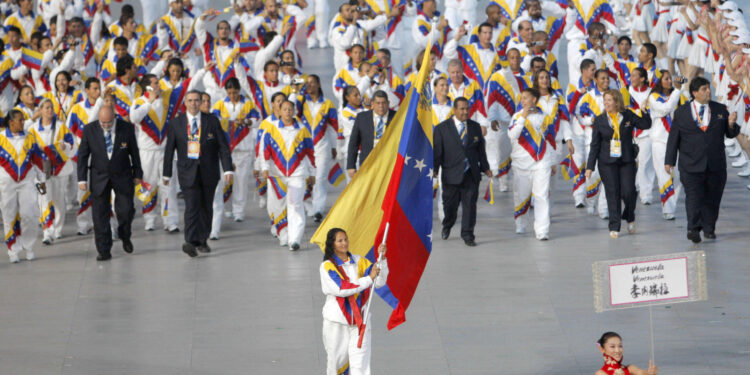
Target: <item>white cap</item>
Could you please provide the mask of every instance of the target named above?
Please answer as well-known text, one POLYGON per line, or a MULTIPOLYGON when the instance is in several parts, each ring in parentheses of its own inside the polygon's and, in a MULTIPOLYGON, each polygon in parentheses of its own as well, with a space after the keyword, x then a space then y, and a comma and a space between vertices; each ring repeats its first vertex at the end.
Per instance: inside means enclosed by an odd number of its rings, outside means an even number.
POLYGON ((744 35, 750 36, 750 32, 745 28, 743 27, 739 27, 735 30, 730 32, 729 35, 739 37, 746 36, 744 35))
POLYGON ((740 18, 736 19, 730 19, 727 23, 732 26, 739 28, 746 28, 746 24, 744 20, 740 18))
POLYGON ((743 53, 749 55, 750 55, 750 48, 746 48, 742 49, 743 53))
POLYGON ((733 11, 731 12, 727 12, 723 14, 724 17, 730 19, 734 20, 743 19, 743 14, 737 11, 733 11))
POLYGON ((738 5, 733 1, 726 1, 726 2, 718 6, 718 9, 725 11, 731 11, 736 12, 738 9, 738 5))
POLYGON ((746 44, 750 44, 750 34, 743 34, 743 35, 738 37, 738 39, 734 40, 733 43, 739 45, 746 44))

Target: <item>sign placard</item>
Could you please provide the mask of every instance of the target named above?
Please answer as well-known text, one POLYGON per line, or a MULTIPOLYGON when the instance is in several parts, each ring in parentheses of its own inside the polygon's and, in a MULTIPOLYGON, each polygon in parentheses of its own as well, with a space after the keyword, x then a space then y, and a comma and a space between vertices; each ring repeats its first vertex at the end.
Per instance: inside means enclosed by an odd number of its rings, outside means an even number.
POLYGON ((705 270, 705 253, 701 251, 597 262, 593 264, 595 310, 599 312, 610 310, 697 301, 707 299, 707 292, 705 270))

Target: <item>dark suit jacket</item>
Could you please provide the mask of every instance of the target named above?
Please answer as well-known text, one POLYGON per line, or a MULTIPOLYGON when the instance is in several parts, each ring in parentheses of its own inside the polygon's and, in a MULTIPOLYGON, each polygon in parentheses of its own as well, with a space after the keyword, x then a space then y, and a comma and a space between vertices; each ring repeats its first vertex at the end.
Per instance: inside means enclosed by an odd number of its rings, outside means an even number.
POLYGON ((111 159, 107 155, 104 133, 99 121, 95 121, 85 126, 78 152, 78 181, 85 182, 89 176, 90 169, 90 189, 94 195, 101 195, 110 181, 116 193, 134 194, 134 178, 141 179, 143 175, 134 127, 131 123, 116 118, 115 132, 113 140, 113 149, 111 159))
POLYGON ((633 143, 633 132, 634 128, 645 130, 650 128, 652 123, 651 117, 648 114, 641 118, 629 110, 621 112, 622 118, 620 128, 621 154, 620 158, 612 158, 610 155, 610 142, 614 134, 614 130, 609 123, 607 113, 604 112, 595 118, 592 130, 592 136, 586 169, 594 170, 597 161, 601 164, 612 164, 618 162, 628 163, 636 161, 636 155, 633 143))
POLYGON ((232 161, 229 146, 218 119, 213 115, 201 113, 200 146, 200 156, 198 160, 187 158, 187 144, 188 140, 187 123, 187 115, 183 113, 168 123, 167 138, 163 168, 163 176, 171 178, 173 173, 172 169, 174 153, 177 152, 177 163, 179 183, 183 187, 191 187, 201 184, 208 186, 214 186, 218 183, 220 176, 220 163, 224 171, 233 171, 232 161), (197 178, 200 167, 200 180, 197 178))
MULTIPOLYGON (((356 118, 353 127, 348 146, 347 160, 346 169, 357 169, 358 150, 359 151, 360 161, 360 165, 364 162, 374 146, 374 119, 373 110, 360 112, 356 118)), ((386 123, 386 129, 391 122, 396 112, 389 109, 388 119, 386 123)))
POLYGON ((679 150, 679 172, 702 173, 708 171, 717 171, 726 170, 726 161, 724 141, 724 137, 733 138, 739 134, 741 128, 737 124, 730 129, 728 121, 729 114, 725 105, 712 101, 708 102, 711 115, 707 131, 702 131, 692 116, 692 101, 676 109, 668 139, 665 160, 665 164, 674 166, 677 160, 677 155, 679 150))
POLYGON ((468 144, 464 147, 461 142, 459 134, 454 122, 454 117, 452 117, 437 125, 434 130, 434 166, 436 174, 443 167, 442 183, 454 185, 461 184, 464 177, 465 159, 468 158, 471 176, 475 183, 479 183, 483 172, 489 170, 489 166, 486 155, 485 144, 480 125, 472 120, 467 120, 467 134, 468 144))

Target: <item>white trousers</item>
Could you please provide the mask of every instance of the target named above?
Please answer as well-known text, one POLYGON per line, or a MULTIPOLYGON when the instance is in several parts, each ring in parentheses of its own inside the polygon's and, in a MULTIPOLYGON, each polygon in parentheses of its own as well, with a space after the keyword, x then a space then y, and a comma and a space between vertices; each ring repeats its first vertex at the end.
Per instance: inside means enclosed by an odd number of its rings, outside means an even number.
MULTIPOLYGON (((514 206, 517 211, 526 201, 530 201, 533 194, 534 214, 534 231, 537 236, 548 235, 550 226, 549 203, 551 169, 547 168, 533 170, 514 168, 513 179, 513 190, 514 206)), ((527 226, 528 218, 526 213, 516 217, 515 220, 517 230, 525 231, 527 226)))
POLYGON ((140 150, 140 155, 143 172, 143 180, 158 190, 156 198, 157 202, 156 206, 146 213, 142 209, 145 224, 145 228, 154 228, 157 216, 161 216, 165 229, 170 229, 177 228, 179 223, 179 211, 176 184, 163 185, 163 165, 164 151, 148 151, 140 150))
POLYGON ((641 138, 636 138, 635 142, 639 147, 637 159, 636 187, 639 192, 640 200, 643 202, 652 202, 654 183, 656 177, 655 170, 652 158, 652 141, 650 137, 646 136, 641 138))
MULTIPOLYGON (((585 137, 581 136, 574 136, 572 140, 574 148, 573 159, 580 171, 583 173, 585 163, 587 158, 585 137)), ((583 184, 572 191, 575 205, 585 204, 586 200, 586 193, 585 184, 583 184)), ((573 179, 570 186, 575 187, 575 181, 573 179)))
POLYGON ((673 175, 667 173, 664 167, 665 163, 664 161, 666 152, 666 143, 654 141, 652 143, 652 152, 653 168, 655 172, 659 188, 663 214, 675 214, 679 195, 682 189, 682 186, 680 181, 678 168, 673 168, 673 175))
POLYGON ((470 25, 475 25, 476 15, 476 9, 469 9, 461 10, 450 7, 447 7, 445 11, 445 17, 448 21, 451 28, 457 30, 463 23, 465 21, 470 25))
POLYGON ((279 239, 279 244, 282 246, 302 243, 302 236, 305 232, 305 206, 304 202, 306 185, 304 177, 277 177, 286 187, 286 195, 279 197, 269 180, 268 185, 268 209, 271 215, 276 233, 279 239))
POLYGON ((322 333, 323 340, 327 355, 326 375, 338 375, 346 372, 348 367, 348 375, 370 375, 371 344, 371 332, 370 323, 366 326, 362 345, 361 349, 357 347, 359 336, 358 327, 354 325, 341 324, 324 319, 322 333))
POLYGON ((222 223, 224 214, 225 205, 224 194, 230 195, 227 200, 231 199, 231 195, 233 195, 233 191, 229 192, 229 188, 233 190, 233 185, 228 187, 224 179, 223 170, 215 191, 213 203, 213 212, 211 229, 209 237, 212 238, 219 238, 222 223))
POLYGON ((305 13, 307 17, 314 15, 315 17, 315 30, 307 39, 307 46, 310 48, 320 45, 322 47, 328 45, 328 35, 327 35, 329 23, 329 8, 327 0, 312 0, 312 4, 305 9, 305 13))
MULTIPOLYGON (((254 152, 237 151, 232 153, 232 160, 235 165, 235 173, 231 197, 232 207, 232 214, 235 219, 244 219, 245 211, 246 206, 251 187, 251 181, 254 152)), ((252 182, 254 187, 254 178, 252 182)))
MULTIPOLYGON (((507 160, 510 156, 512 146, 508 134, 508 126, 504 124, 501 124, 499 130, 495 131, 490 127, 487 128, 487 136, 485 137, 486 153, 489 166, 494 175, 498 174, 499 165, 507 160)), ((498 178, 500 185, 507 186, 508 174, 498 178)))
POLYGON ((4 234, 8 253, 18 254, 23 249, 28 250, 32 250, 38 234, 39 226, 39 209, 37 197, 38 193, 34 185, 33 179, 29 178, 19 183, 12 181, 3 182, 0 186, 0 210, 2 214, 4 234))
MULTIPOLYGON (((598 165, 593 171, 590 179, 587 179, 585 184, 585 191, 586 203, 588 207, 597 207, 598 214, 603 217, 607 217, 609 215, 608 208, 604 191, 604 184, 601 183, 601 179, 598 170, 598 165)), ((590 151, 590 140, 586 142, 584 150, 584 158, 587 158, 590 151)), ((589 169, 589 166, 585 167, 589 169)))
POLYGON ((62 176, 51 176, 46 182, 46 195, 38 194, 38 201, 44 237, 50 239, 60 237, 64 226, 67 203, 67 189, 69 177, 67 174, 62 176), (54 213, 54 219, 48 226, 45 222, 45 214, 49 209, 54 213))
POLYGON ((316 150, 314 154, 316 167, 316 180, 313 186, 312 198, 306 202, 305 207, 311 217, 316 213, 324 213, 326 204, 326 197, 329 186, 328 175, 333 165, 333 161, 330 148, 323 148, 325 149, 316 150))

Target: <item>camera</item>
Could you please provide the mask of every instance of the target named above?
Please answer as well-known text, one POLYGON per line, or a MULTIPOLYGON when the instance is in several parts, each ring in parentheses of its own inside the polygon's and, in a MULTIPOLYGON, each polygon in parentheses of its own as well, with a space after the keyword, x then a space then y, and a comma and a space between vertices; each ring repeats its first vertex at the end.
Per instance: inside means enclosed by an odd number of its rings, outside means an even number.
POLYGON ((292 80, 292 84, 295 85, 302 85, 304 84, 304 80, 301 78, 295 78, 292 80))
POLYGON ((681 76, 676 76, 674 80, 680 84, 684 84, 687 80, 685 77, 681 76))
POLYGON ((359 6, 361 7, 357 7, 357 12, 362 13, 366 13, 370 10, 369 9, 368 7, 359 6))

